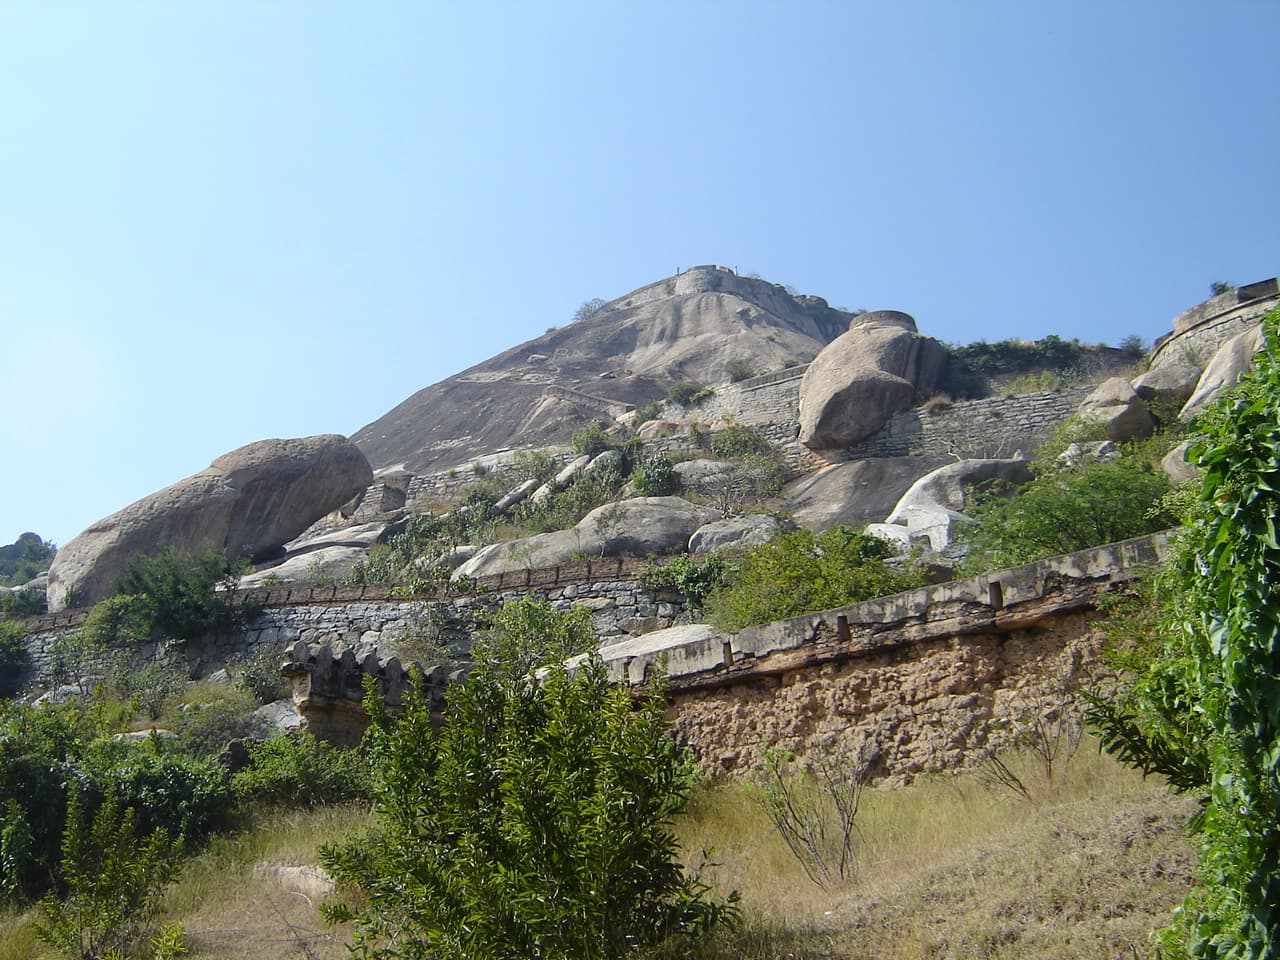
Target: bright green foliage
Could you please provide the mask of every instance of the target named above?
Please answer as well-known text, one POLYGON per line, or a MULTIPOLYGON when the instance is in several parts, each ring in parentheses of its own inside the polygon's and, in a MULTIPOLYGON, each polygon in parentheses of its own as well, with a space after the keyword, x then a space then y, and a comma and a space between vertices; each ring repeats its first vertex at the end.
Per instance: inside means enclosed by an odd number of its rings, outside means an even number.
POLYGON ((767 543, 750 549, 727 586, 713 592, 706 603, 711 622, 721 629, 730 630, 833 608, 921 585, 924 576, 916 569, 895 567, 884 562, 892 550, 887 542, 840 524, 820 535, 804 529, 779 534, 767 543))
POLYGON ((168 547, 153 556, 136 558, 116 585, 117 599, 132 597, 132 614, 141 629, 149 629, 152 639, 161 637, 188 640, 231 628, 254 615, 254 611, 236 606, 214 590, 217 586, 232 586, 243 568, 239 563, 210 550, 199 558, 185 557, 168 547))
POLYGON ((730 565, 716 553, 709 553, 700 560, 687 554, 680 555, 668 564, 651 563, 641 574, 640 581, 645 588, 655 591, 671 591, 680 593, 685 598, 686 608, 691 612, 700 611, 708 596, 727 582, 733 571, 730 565))
POLYGON ((550 602, 529 596, 524 596, 505 604, 493 615, 483 638, 476 644, 474 655, 477 661, 487 662, 490 670, 510 670, 521 676, 549 659, 577 654, 593 646, 595 638, 591 612, 586 607, 574 607, 568 610, 557 609, 550 602))
POLYGON ((570 447, 576 455, 581 456, 585 455, 594 457, 607 450, 616 448, 618 444, 617 439, 608 433, 598 423, 594 422, 572 434, 570 440, 570 447))
POLYGON ((267 735, 269 727, 266 721, 252 712, 255 706, 247 696, 244 700, 220 699, 206 703, 190 705, 166 725, 178 736, 178 749, 189 757, 209 758, 218 756, 230 741, 238 739, 254 739, 267 735))
POLYGON ((61 852, 69 789, 76 786, 87 817, 92 817, 107 796, 130 811, 139 839, 163 828, 170 836, 193 844, 227 822, 233 800, 222 769, 211 761, 202 762, 164 752, 157 743, 132 744, 110 740, 99 714, 70 705, 35 708, 13 703, 0 706, 0 809, 5 813, 0 828, 0 891, 22 900, 62 884, 61 852))
POLYGON ((1007 499, 993 495, 979 500, 969 511, 976 523, 960 533, 969 550, 964 569, 974 573, 1028 562, 1151 533, 1172 526, 1177 520, 1160 507, 1159 500, 1168 488, 1168 478, 1146 461, 1129 454, 1109 463, 1084 462, 1076 468, 1042 465, 1033 479, 1007 499))
POLYGON ((1276 957, 1280 938, 1280 518, 1280 367, 1279 310, 1265 318, 1265 341, 1247 388, 1223 406, 1220 419, 1208 418, 1205 437, 1189 453, 1205 470, 1201 498, 1206 511, 1187 531, 1189 547, 1181 571, 1194 614, 1183 627, 1201 637, 1195 645, 1205 689, 1215 689, 1200 705, 1215 737, 1211 743, 1210 798, 1203 824, 1202 869, 1206 886, 1183 907, 1191 954, 1215 959, 1276 957))
POLYGON ((687 408, 699 405, 715 393, 711 388, 688 382, 680 382, 673 385, 668 391, 667 400, 680 406, 687 408))
POLYGON ((31 587, 25 587, 20 589, 0 591, 0 615, 14 617, 23 617, 39 615, 47 612, 47 598, 44 591, 31 587))
MULTIPOLYGON (((669 823, 692 789, 683 752, 668 735, 661 696, 636 703, 626 689, 611 684, 600 661, 592 656, 571 674, 557 658, 541 683, 502 662, 483 658, 467 683, 450 692, 449 720, 437 736, 426 702, 413 698, 398 721, 392 722, 372 695, 365 702, 374 719, 373 745, 379 772, 376 833, 326 850, 322 860, 337 880, 361 887, 360 905, 328 909, 329 918, 356 920, 355 957, 466 960, 619 957, 678 936, 698 934, 733 915, 733 905, 709 901, 704 885, 681 869, 669 823)), ((578 630, 565 624, 554 629, 572 635, 578 630)))
POLYGON ((28 664, 28 654, 25 643, 25 630, 18 624, 0 620, 0 698, 7 698, 17 693, 28 664))
POLYGON ((33 533, 24 533, 13 544, 0 547, 0 586, 11 586, 24 584, 48 569, 56 552, 55 546, 33 533))
POLYGON ((710 439, 710 446, 712 454, 722 459, 731 459, 757 455, 772 455, 774 451, 766 439, 753 427, 742 425, 732 425, 724 429, 713 433, 710 439))
POLYGON ((140 841, 135 826, 135 809, 124 807, 110 794, 91 813, 79 786, 72 786, 67 802, 66 821, 61 847, 61 869, 66 892, 62 900, 51 894, 41 901, 37 934, 71 960, 95 960, 110 957, 129 958, 138 956, 146 944, 161 892, 178 872, 180 847, 163 831, 155 831, 140 841))
POLYGON ((369 798, 371 790, 371 777, 367 757, 358 749, 342 750, 306 734, 294 736, 278 736, 251 745, 249 749, 250 765, 232 776, 232 788, 241 801, 276 804, 307 808, 369 798))
POLYGON ((670 458, 665 453, 644 457, 633 475, 636 491, 640 496, 647 497, 666 496, 674 494, 680 487, 679 477, 670 458))

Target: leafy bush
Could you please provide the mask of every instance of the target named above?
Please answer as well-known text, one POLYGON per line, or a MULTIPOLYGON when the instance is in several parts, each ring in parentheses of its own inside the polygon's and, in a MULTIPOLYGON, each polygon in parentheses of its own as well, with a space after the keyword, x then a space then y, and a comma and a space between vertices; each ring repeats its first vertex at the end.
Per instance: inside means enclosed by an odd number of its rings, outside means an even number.
POLYGON ((632 427, 637 428, 646 422, 653 420, 658 419, 662 411, 662 404, 658 401, 652 401, 643 405, 637 409, 635 417, 632 422, 632 427))
POLYGON ((12 586, 25 584, 48 569, 56 552, 56 547, 33 533, 24 533, 11 545, 0 547, 0 586, 12 586))
POLYGON ((36 930, 41 939, 61 950, 71 960, 128 958, 145 945, 158 907, 160 892, 178 874, 180 846, 163 831, 150 832, 140 843, 135 824, 135 809, 124 807, 110 794, 91 813, 78 786, 71 787, 62 844, 61 870, 66 891, 63 900, 51 894, 42 900, 36 930))
POLYGON ((730 382, 737 383, 751 378, 757 375, 759 371, 749 362, 744 360, 730 361, 726 366, 726 371, 728 375, 730 382))
POLYGON ((820 535, 804 529, 781 533, 765 544, 750 548, 727 585, 711 593, 706 604, 712 623, 722 630, 736 630, 752 625, 829 609, 904 590, 923 584, 923 573, 914 569, 898 569, 884 562, 892 550, 887 542, 840 524, 820 535))
POLYGON ((513 512, 513 520, 522 533, 531 534, 570 528, 592 510, 615 499, 624 482, 624 477, 617 467, 610 464, 579 476, 571 485, 536 504, 526 501, 518 505, 513 512))
POLYGON ((252 744, 249 749, 250 765, 232 776, 232 788, 239 799, 246 802, 275 804, 306 808, 366 799, 371 795, 372 783, 368 759, 360 749, 342 750, 306 734, 274 737, 252 744))
POLYGON ((508 669, 523 675, 551 658, 576 654, 595 646, 595 636, 591 612, 582 606, 560 611, 547 601, 525 596, 506 603, 491 616, 481 641, 474 652, 476 659, 487 664, 489 669, 508 669))
POLYGON ((668 390, 667 400, 680 406, 686 408, 697 406, 713 395, 714 391, 709 387, 705 387, 689 382, 678 382, 668 390))
POLYGON ((233 740, 257 739, 267 734, 267 723, 253 715, 253 704, 234 700, 215 700, 204 704, 190 705, 178 715, 171 727, 178 738, 179 748, 187 755, 199 758, 215 757, 233 740))
POLYGON ((768 441, 753 427, 742 425, 731 425, 722 430, 714 432, 710 439, 711 452, 717 457, 724 459, 732 459, 755 455, 771 455, 774 451, 768 441))
POLYGON ((25 630, 18 624, 0 620, 0 697, 5 698, 12 696, 20 690, 21 682, 27 668, 29 658, 25 642, 25 630))
POLYGON ((543 450, 517 450, 512 459, 520 476, 526 479, 532 479, 544 482, 550 479, 556 474, 558 467, 556 460, 543 450))
POLYGON ((134 597, 140 623, 149 627, 153 636, 188 640, 230 629, 256 615, 256 610, 236 605, 214 591, 216 587, 231 587, 244 568, 241 564, 213 551, 206 552, 201 558, 186 557, 167 547, 154 555, 134 559, 116 585, 117 596, 134 597))
POLYGON ((1182 600, 1170 605, 1170 645, 1123 693, 1113 710, 1091 711, 1091 719, 1100 720, 1104 746, 1125 761, 1146 770, 1172 769, 1188 787, 1207 787, 1206 808, 1193 824, 1200 834, 1200 880, 1160 938, 1166 955, 1258 960, 1273 957, 1280 932, 1280 773, 1276 759, 1280 752, 1280 672, 1277 668, 1280 551, 1275 502, 1275 480, 1280 464, 1275 438, 1280 431, 1280 309, 1263 318, 1265 337, 1253 373, 1198 421, 1203 434, 1189 453, 1205 470, 1182 543, 1169 568, 1182 600))
POLYGON ((428 570, 447 552, 464 543, 488 541, 499 521, 494 506, 496 498, 491 489, 473 488, 469 493, 464 506, 441 515, 415 514, 409 517, 403 531, 391 537, 387 543, 374 545, 366 559, 357 562, 346 579, 353 583, 403 582, 424 573, 424 565, 428 570))
POLYGON ((0 808, 4 813, 0 828, 0 890, 20 900, 63 886, 62 856, 69 790, 78 791, 86 817, 93 817, 108 796, 124 810, 131 810, 136 836, 142 838, 161 829, 190 846, 227 823, 232 797, 220 766, 164 752, 155 742, 134 744, 102 738, 111 730, 104 725, 102 712, 66 705, 35 708, 11 702, 0 706, 0 808))
POLYGON ((251 655, 240 656, 233 664, 235 685, 250 693, 259 704, 268 704, 284 698, 288 695, 288 686, 281 672, 283 653, 276 647, 264 644, 257 647, 251 655))
POLYGON ((976 522, 962 530, 959 538, 968 550, 963 569, 971 573, 1015 565, 1146 534, 1172 526, 1176 520, 1160 506, 1160 499, 1169 487, 1166 475, 1132 455, 1108 463, 1082 462, 1077 468, 1042 465, 1034 478, 1007 499, 993 493, 977 498, 969 512, 976 522))
POLYGON ((679 478, 669 457, 665 454, 657 454, 643 459, 632 475, 638 495, 645 497, 665 496, 673 494, 679 489, 679 478))
POLYGON ((20 589, 0 591, 0 615, 16 617, 25 617, 39 615, 47 612, 47 597, 45 591, 32 587, 25 587, 20 589))
POLYGON ((420 696, 410 700, 401 719, 392 723, 376 696, 365 699, 373 720, 373 750, 379 773, 376 799, 379 826, 373 835, 323 849, 322 861, 337 881, 362 888, 359 905, 325 908, 330 920, 354 920, 358 932, 352 955, 454 958, 574 957, 583 960, 623 956, 672 938, 697 935, 734 916, 734 905, 708 900, 706 886, 681 868, 669 822, 686 802, 690 788, 684 754, 668 734, 661 696, 635 702, 627 690, 610 684, 602 662, 592 656, 571 674, 557 657, 541 684, 500 658, 482 655, 470 679, 451 694, 450 722, 436 735, 428 706, 420 696))
POLYGON ((617 439, 608 433, 597 423, 592 423, 576 431, 571 435, 570 442, 571 448, 576 455, 594 457, 607 450, 616 448, 618 444, 617 439))
POLYGON ((649 590, 677 592, 683 596, 687 609, 691 614, 700 611, 708 596, 727 582, 733 573, 733 568, 716 553, 708 553, 700 560, 684 553, 667 564, 650 563, 640 575, 640 583, 649 590))
POLYGON ((181 692, 188 682, 187 676, 169 664, 153 661, 138 667, 127 657, 112 657, 103 676, 103 685, 110 694, 125 700, 131 700, 152 720, 159 719, 167 701, 181 692))

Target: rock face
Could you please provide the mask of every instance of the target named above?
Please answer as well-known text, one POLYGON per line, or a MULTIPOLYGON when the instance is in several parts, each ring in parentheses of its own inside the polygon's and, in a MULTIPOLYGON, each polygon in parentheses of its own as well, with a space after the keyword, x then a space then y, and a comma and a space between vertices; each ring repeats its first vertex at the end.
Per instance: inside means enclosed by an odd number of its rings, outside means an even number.
POLYGON ((1019 458, 1007 459, 974 459, 961 461, 940 467, 916 481, 903 495, 883 523, 867 525, 867 531, 906 546, 920 539, 927 539, 931 549, 939 553, 949 546, 954 538, 955 527, 970 520, 961 512, 971 491, 989 487, 996 483, 1018 486, 1032 479, 1028 462, 1019 458))
POLYGON ((787 508, 802 526, 820 532, 842 523, 860 527, 868 523, 881 520, 891 512, 899 499, 918 478, 946 462, 944 458, 919 456, 884 458, 838 463, 787 484, 781 494, 787 508))
POLYGON ((1156 423, 1129 381, 1122 377, 1114 377, 1105 381, 1082 402, 1078 412, 1084 418, 1099 423, 1109 439, 1117 442, 1148 437, 1154 429, 1156 423))
POLYGON ((378 470, 398 465, 415 473, 439 471, 506 447, 565 443, 576 429, 590 422, 612 422, 632 408, 661 398, 679 380, 711 385, 727 381, 729 365, 738 360, 769 371, 789 362, 806 362, 849 327, 850 314, 829 307, 821 298, 793 296, 777 285, 712 266, 700 266, 638 289, 608 303, 587 318, 559 327, 415 394, 352 437, 378 470))
POLYGON ((741 550, 768 542, 775 535, 789 529, 790 525, 774 516, 757 514, 716 520, 702 526, 690 538, 688 548, 690 553, 704 553, 727 550, 741 550))
POLYGON ((1226 341, 1209 362, 1197 383, 1194 391, 1180 412, 1178 417, 1185 422, 1236 384, 1243 375, 1253 368, 1255 355, 1262 345, 1263 330, 1260 325, 1226 341))
POLYGON ((89 527, 60 549, 49 572, 49 604, 52 612, 66 607, 70 598, 88 604, 107 596, 132 559, 167 547, 196 557, 210 550, 236 555, 264 556, 276 551, 326 514, 352 499, 370 484, 373 474, 364 456, 351 442, 335 434, 305 438, 266 440, 250 444, 217 458, 208 469, 148 496, 89 527))
POLYGON ((478 577, 525 569, 535 569, 569 563, 578 553, 592 557, 625 555, 642 556, 684 549, 691 535, 700 527, 719 516, 717 511, 676 497, 651 497, 610 503, 591 511, 573 528, 490 545, 459 566, 454 577, 478 577))
POLYGON ((823 350, 808 368, 801 383, 799 407, 800 442, 813 450, 840 450, 876 432, 892 414, 911 405, 914 400, 937 389, 946 374, 948 355, 944 346, 932 339, 918 335, 913 318, 897 311, 878 311, 855 317, 848 331, 823 350))
POLYGON ((357 561, 363 560, 372 546, 382 541, 389 528, 388 523, 372 522, 325 532, 319 535, 293 541, 287 545, 288 556, 281 562, 240 578, 240 586, 245 588, 261 586, 273 582, 315 581, 318 576, 340 578, 349 573, 357 561))
POLYGON ((1193 364, 1180 362, 1171 362, 1148 370, 1132 381, 1132 386, 1136 394, 1145 401, 1166 404, 1183 404, 1191 396, 1201 375, 1201 369, 1193 364))

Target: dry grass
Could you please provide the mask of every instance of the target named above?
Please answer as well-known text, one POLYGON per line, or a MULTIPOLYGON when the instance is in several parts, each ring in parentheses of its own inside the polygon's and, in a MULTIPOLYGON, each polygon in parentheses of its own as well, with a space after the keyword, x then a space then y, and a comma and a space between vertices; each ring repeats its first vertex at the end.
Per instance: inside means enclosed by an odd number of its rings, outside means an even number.
POLYGON ((1086 745, 1051 783, 1025 758, 1013 761, 1032 794, 1032 801, 987 786, 974 774, 935 778, 906 788, 868 790, 859 820, 859 874, 839 889, 821 889, 806 877, 758 806, 738 788, 716 788, 701 796, 679 829, 688 850, 714 845, 712 866, 703 874, 719 892, 737 888, 743 895, 744 930, 709 948, 707 957, 973 958, 1085 958, 1146 956, 1148 932, 1163 924, 1189 887, 1195 858, 1184 829, 1195 802, 1171 796, 1163 786, 1125 769, 1086 745))
MULTIPOLYGON (((1195 804, 1115 764, 1087 743, 1050 783, 1038 766, 1023 757, 1011 760, 1033 799, 994 789, 972 774, 931 778, 904 788, 867 790, 859 819, 858 874, 838 889, 821 889, 808 879, 758 805, 737 785, 705 788, 676 827, 694 866, 708 847, 711 862, 703 873, 717 891, 741 890, 744 922, 736 931, 699 945, 698 960, 741 958, 844 958, 902 960, 1135 957, 1148 955, 1147 937, 1187 891, 1195 859, 1183 829, 1195 804)), ((254 873, 257 863, 314 864, 319 844, 370 822, 365 808, 273 813, 239 836, 219 838, 189 863, 167 896, 162 920, 184 923, 192 957, 213 960, 335 960, 346 955, 342 930, 327 929, 316 911, 316 896, 254 873)), ((32 915, 0 914, 0 960, 49 959, 30 928, 32 915)))

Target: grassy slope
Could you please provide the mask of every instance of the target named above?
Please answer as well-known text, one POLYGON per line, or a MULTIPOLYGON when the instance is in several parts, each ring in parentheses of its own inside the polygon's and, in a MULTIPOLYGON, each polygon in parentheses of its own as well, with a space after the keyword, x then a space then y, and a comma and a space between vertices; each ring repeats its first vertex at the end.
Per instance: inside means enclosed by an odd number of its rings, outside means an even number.
MULTIPOLYGON (((677 830, 694 863, 708 846, 716 862, 704 872, 718 890, 739 889, 743 895, 743 928, 702 946, 702 958, 925 958, 1086 958, 1146 956, 1148 932, 1166 919, 1189 885, 1194 856, 1182 829, 1195 804, 1123 769, 1085 745, 1051 783, 1029 765, 1018 768, 1034 797, 1031 802, 966 775, 935 778, 904 789, 867 792, 859 820, 858 874, 840 889, 822 890, 807 879, 759 808, 738 785, 709 788, 701 793, 677 830)), ((247 960, 294 957, 318 960, 343 957, 342 932, 325 929, 310 898, 253 873, 256 863, 314 864, 318 843, 368 822, 367 810, 347 808, 264 817, 254 829, 235 838, 220 838, 189 864, 166 900, 166 919, 178 919, 187 927, 192 957, 247 960)), ((43 955, 25 916, 0 916, 0 960, 32 960, 43 955)))

